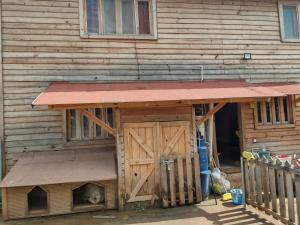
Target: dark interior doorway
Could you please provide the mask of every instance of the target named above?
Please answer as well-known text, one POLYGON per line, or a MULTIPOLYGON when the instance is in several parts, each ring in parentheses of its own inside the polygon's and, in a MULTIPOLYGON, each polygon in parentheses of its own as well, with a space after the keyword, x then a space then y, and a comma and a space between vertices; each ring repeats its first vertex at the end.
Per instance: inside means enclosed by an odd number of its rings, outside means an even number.
POLYGON ((229 103, 231 104, 226 104, 223 108, 216 113, 215 118, 216 133, 217 147, 219 158, 220 165, 224 167, 230 166, 239 166, 240 162, 240 151, 239 128, 238 103, 229 103))

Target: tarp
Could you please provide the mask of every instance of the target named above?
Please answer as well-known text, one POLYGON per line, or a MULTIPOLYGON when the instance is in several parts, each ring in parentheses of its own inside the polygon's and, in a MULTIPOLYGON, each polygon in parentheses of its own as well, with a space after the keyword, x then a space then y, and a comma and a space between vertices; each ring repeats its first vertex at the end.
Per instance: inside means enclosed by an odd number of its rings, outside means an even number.
POLYGON ((256 84, 248 83, 242 80, 219 80, 217 81, 187 81, 165 82, 138 82, 116 83, 80 83, 58 82, 53 83, 33 101, 32 105, 59 105, 102 104, 135 103, 172 101, 197 100, 213 100, 216 102, 220 99, 230 99, 255 98, 278 97, 290 94, 300 94, 300 84, 290 83, 270 83, 256 84))
POLYGON ((97 181, 112 180, 118 179, 117 178, 116 166, 113 152, 100 152, 96 150, 66 150, 64 151, 36 152, 24 153, 25 155, 20 158, 3 180, 0 185, 0 187, 11 187, 30 186, 54 184, 97 181))

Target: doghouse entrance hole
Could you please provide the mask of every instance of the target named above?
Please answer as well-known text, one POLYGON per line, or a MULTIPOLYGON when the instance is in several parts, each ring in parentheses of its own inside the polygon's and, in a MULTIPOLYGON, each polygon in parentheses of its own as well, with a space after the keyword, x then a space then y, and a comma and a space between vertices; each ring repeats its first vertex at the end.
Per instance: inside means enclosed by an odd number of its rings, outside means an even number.
POLYGON ((42 211, 47 211, 48 207, 48 205, 47 192, 40 187, 39 186, 35 186, 28 194, 28 210, 29 212, 42 211))
POLYGON ((74 208, 78 208, 96 206, 103 206, 105 202, 105 192, 104 187, 96 185, 96 184, 87 183, 73 190, 73 206, 74 208))

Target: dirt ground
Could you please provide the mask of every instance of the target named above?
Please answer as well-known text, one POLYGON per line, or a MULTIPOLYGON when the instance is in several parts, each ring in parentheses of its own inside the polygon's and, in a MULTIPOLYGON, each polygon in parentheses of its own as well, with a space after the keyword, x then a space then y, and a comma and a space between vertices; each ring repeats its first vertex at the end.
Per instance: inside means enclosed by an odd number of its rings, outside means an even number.
POLYGON ((84 213, 68 215, 53 216, 41 218, 16 220, 5 222, 0 219, 0 224, 7 225, 142 225, 204 225, 212 224, 217 225, 240 225, 263 224, 281 224, 281 223, 268 216, 263 213, 261 213, 250 207, 245 210, 240 206, 235 206, 230 203, 224 203, 218 200, 218 204, 216 207, 214 200, 209 200, 196 205, 166 209, 147 209, 142 211, 137 209, 123 212, 111 211, 84 213))

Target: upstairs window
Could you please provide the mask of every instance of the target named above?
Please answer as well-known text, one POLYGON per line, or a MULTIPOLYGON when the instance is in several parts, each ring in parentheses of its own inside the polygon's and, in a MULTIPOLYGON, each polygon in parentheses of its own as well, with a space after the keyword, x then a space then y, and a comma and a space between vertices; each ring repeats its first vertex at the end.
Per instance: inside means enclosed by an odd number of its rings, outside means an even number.
POLYGON ((279 4, 280 19, 281 31, 282 40, 284 41, 291 42, 300 42, 300 35, 299 31, 300 31, 299 27, 300 23, 299 17, 300 7, 300 2, 296 1, 280 1, 279 4))
POLYGON ((156 38, 156 23, 155 4, 155 0, 80 0, 81 21, 81 36, 85 37, 106 38, 128 38, 147 39, 156 38))
MULTIPOLYGON (((71 141, 74 140, 86 140, 103 139, 107 138, 111 135, 108 133, 98 125, 92 122, 85 116, 81 114, 79 110, 73 109, 71 109, 66 111, 66 122, 67 140, 71 141)), ((111 108, 107 109, 96 108, 92 109, 87 109, 92 113, 98 118, 102 120, 112 127, 113 125, 113 112, 111 108)))
POLYGON ((256 126, 259 127, 285 126, 290 125, 294 123, 294 112, 293 99, 292 95, 287 97, 276 97, 263 100, 257 102, 255 106, 255 114, 256 126))

